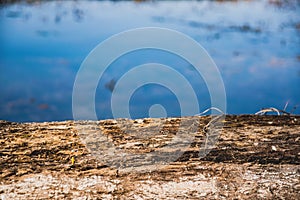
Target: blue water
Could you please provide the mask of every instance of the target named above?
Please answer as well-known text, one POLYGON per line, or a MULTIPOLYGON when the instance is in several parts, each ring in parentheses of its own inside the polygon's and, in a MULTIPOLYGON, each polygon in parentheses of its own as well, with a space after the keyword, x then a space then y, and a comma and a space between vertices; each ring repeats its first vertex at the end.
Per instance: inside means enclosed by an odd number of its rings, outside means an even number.
MULTIPOLYGON (((286 110, 300 115, 300 5, 295 1, 291 1, 273 4, 266 0, 257 1, 218 2, 214 1, 160 1, 139 3, 128 1, 124 2, 102 1, 54 1, 38 3, 18 3, 10 5, 3 5, 0 10, 0 119, 15 121, 47 121, 72 119, 72 90, 77 71, 85 58, 96 45, 113 35, 129 29, 150 26, 174 29, 191 37, 201 44, 208 52, 220 70, 226 91, 227 103, 227 113, 233 114, 254 113, 262 108, 271 107, 282 109, 289 102, 286 110)), ((170 53, 154 50, 143 50, 122 56, 111 65, 98 84, 95 101, 97 115, 99 119, 112 118, 110 103, 112 85, 131 67, 145 63, 154 62, 172 66, 185 76, 190 81, 199 101, 199 110, 204 110, 211 106, 209 93, 203 80, 186 61, 170 53)), ((151 106, 155 104, 161 104, 165 109, 167 116, 180 116, 180 109, 178 99, 169 89, 157 84, 150 84, 138 89, 131 97, 129 107, 132 118, 148 117, 151 106)))

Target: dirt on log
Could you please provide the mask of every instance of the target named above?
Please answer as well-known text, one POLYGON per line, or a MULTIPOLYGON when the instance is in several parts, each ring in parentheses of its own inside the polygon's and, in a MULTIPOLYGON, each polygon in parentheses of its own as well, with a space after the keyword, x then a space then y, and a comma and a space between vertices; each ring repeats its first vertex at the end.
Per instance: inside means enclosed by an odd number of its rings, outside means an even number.
POLYGON ((201 198, 218 199, 298 199, 300 195, 300 116, 266 116, 242 115, 240 116, 227 116, 223 119, 219 134, 215 140, 215 145, 205 146, 208 133, 207 129, 211 119, 210 116, 157 119, 152 118, 133 120, 123 119, 95 121, 75 121, 32 123, 19 123, 0 121, 0 199, 155 199, 197 199, 201 198), (192 136, 193 140, 186 142, 184 135, 192 136), (205 156, 199 156, 204 150, 209 150, 205 156), (174 140, 179 134, 183 140, 174 140), (186 144, 181 150, 177 144, 186 144))

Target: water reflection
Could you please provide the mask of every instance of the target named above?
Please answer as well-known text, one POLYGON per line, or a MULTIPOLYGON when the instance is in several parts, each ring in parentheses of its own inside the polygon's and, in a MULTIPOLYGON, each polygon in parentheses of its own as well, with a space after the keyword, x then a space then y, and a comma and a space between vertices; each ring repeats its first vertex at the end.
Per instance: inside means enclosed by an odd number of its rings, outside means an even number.
POLYGON ((112 92, 113 92, 114 89, 116 84, 116 80, 115 79, 111 79, 110 81, 105 84, 105 88, 112 92))
MULTIPOLYGON (((132 2, 92 1, 27 1, 9 1, 5 5, 1 0, 0 15, 0 39, 1 43, 0 50, 0 119, 16 121, 38 121, 72 119, 72 87, 78 69, 85 56, 100 42, 112 35, 128 29, 147 26, 156 26, 174 29, 189 35, 205 47, 216 63, 220 70, 224 80, 227 94, 228 112, 236 114, 243 113, 254 113, 263 107, 276 107, 280 109, 289 101, 288 111, 300 114, 300 108, 293 108, 300 103, 300 52, 299 45, 300 41, 299 32, 300 28, 299 3, 295 1, 273 0, 257 1, 147 1, 142 3, 132 2)), ((109 111, 111 94, 118 79, 127 70, 136 65, 154 61, 172 66, 182 72, 191 82, 198 92, 197 96, 201 103, 200 111, 210 106, 209 94, 203 81, 198 82, 199 78, 194 72, 194 68, 187 63, 173 56, 159 52, 146 51, 129 55, 116 61, 106 73, 99 83, 96 97, 98 118, 108 118, 113 117, 109 111)), ((172 94, 164 88, 152 85, 138 90, 132 98, 130 107, 135 117, 146 117, 151 105, 159 103, 165 106, 167 115, 175 116, 179 114, 178 103, 172 94), (151 93, 153 98, 147 98, 151 93)))

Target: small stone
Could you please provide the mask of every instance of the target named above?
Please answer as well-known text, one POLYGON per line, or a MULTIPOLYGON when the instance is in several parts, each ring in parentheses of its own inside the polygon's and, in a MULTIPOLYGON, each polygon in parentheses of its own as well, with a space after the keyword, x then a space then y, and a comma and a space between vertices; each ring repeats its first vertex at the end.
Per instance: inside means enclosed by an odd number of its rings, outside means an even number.
POLYGON ((134 120, 134 123, 139 123, 137 124, 143 123, 143 119, 136 119, 138 120, 134 120))

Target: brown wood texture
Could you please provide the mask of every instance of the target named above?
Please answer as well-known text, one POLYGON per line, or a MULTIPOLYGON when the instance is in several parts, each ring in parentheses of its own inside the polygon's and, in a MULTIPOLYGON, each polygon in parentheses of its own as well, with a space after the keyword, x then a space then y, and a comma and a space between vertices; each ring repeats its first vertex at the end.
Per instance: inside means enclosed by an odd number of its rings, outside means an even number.
POLYGON ((220 135, 210 134, 208 125, 211 119, 209 116, 159 119, 148 119, 130 120, 126 119, 95 121, 75 121, 32 123, 17 123, 0 121, 0 198, 5 199, 149 199, 248 199, 297 199, 300 195, 300 116, 268 116, 242 115, 240 116, 226 116, 222 121, 222 127, 218 127, 220 135), (174 137, 182 134, 191 136, 192 140, 188 141, 182 140, 173 142, 174 137), (208 139, 212 139, 216 145, 203 146, 208 139), (199 151, 204 152, 208 147, 209 151, 205 157, 199 157, 199 151), (114 154, 108 155, 112 146, 120 150, 114 154), (127 153, 125 158, 119 152, 127 153), (208 133, 211 138, 207 138, 208 133))

